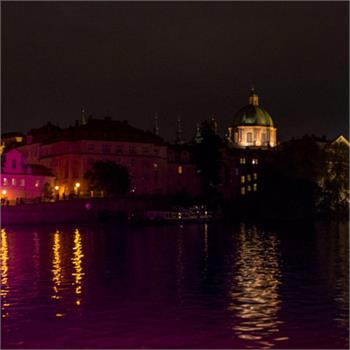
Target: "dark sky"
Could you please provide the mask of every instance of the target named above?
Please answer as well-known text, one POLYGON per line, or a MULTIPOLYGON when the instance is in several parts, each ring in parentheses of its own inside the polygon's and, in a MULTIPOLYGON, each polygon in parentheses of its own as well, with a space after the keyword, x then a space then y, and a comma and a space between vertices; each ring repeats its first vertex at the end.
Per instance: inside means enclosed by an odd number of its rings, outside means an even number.
POLYGON ((152 129, 154 111, 158 111, 161 136, 171 140, 175 138, 176 116, 181 115, 186 139, 194 134, 195 123, 214 115, 219 123, 220 132, 224 134, 238 109, 247 104, 250 87, 254 84, 264 107, 270 112, 278 129, 280 140, 309 133, 334 137, 340 133, 348 134, 349 103, 348 28, 349 15, 348 2, 153 2, 83 2, 2 2, 2 132, 15 131, 26 131, 50 121, 66 127, 80 117, 81 105, 85 106, 87 113, 99 117, 110 115, 115 119, 128 120, 131 124, 144 129, 152 129))

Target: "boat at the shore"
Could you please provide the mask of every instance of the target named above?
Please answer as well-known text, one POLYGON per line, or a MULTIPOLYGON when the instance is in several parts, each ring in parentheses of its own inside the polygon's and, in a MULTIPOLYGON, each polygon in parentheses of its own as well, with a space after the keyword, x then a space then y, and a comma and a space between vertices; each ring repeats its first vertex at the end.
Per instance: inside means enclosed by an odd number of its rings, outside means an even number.
POLYGON ((180 207, 169 210, 148 210, 143 213, 143 219, 147 221, 158 222, 171 222, 204 221, 209 221, 214 219, 218 217, 219 213, 213 211, 209 211, 206 207, 196 205, 191 207, 187 208, 180 207))

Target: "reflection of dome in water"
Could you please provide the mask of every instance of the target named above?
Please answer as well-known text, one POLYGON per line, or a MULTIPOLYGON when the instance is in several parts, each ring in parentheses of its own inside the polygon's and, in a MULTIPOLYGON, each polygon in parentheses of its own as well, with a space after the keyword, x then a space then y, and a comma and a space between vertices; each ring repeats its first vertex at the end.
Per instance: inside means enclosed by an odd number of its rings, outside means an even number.
POLYGON ((232 328, 237 337, 251 342, 252 347, 256 348, 264 346, 270 347, 274 345, 277 336, 279 341, 288 339, 279 335, 278 334, 279 325, 281 322, 278 317, 281 302, 279 294, 279 288, 281 275, 278 256, 278 241, 275 234, 271 234, 268 240, 258 232, 256 228, 246 229, 245 225, 242 225, 240 230, 238 252, 237 250, 235 268, 236 274, 234 277, 230 294, 232 301, 229 309, 235 317, 232 328))

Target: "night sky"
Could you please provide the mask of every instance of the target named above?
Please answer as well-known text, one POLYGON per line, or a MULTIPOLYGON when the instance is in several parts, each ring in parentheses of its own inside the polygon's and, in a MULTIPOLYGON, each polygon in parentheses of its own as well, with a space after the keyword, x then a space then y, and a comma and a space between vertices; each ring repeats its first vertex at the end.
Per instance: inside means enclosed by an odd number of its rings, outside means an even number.
POLYGON ((334 137, 341 133, 348 135, 349 101, 348 30, 349 2, 176 2, 127 2, 44 2, 30 3, 2 2, 2 132, 17 131, 25 132, 50 121, 61 126, 68 126, 80 118, 80 109, 83 104, 87 113, 97 117, 110 116, 114 119, 127 120, 133 125, 145 129, 152 129, 154 111, 159 113, 160 135, 169 140, 175 140, 176 117, 179 113, 183 121, 184 136, 188 139, 194 134, 196 122, 214 116, 218 120, 220 133, 224 135, 237 110, 247 104, 250 87, 254 84, 262 105, 272 116, 278 129, 279 139, 287 139, 309 133, 334 137))

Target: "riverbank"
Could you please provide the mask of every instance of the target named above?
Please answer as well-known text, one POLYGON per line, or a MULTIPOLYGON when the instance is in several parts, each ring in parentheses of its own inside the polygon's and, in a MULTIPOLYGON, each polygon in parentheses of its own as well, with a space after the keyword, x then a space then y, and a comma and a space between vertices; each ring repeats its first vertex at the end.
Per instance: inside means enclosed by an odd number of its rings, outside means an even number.
POLYGON ((126 198, 103 198, 79 199, 51 202, 45 202, 33 204, 27 204, 12 206, 1 206, 1 219, 2 225, 44 224, 67 223, 76 223, 97 222, 107 217, 113 219, 127 218, 130 213, 137 213, 155 205, 155 198, 124 197, 126 198))

